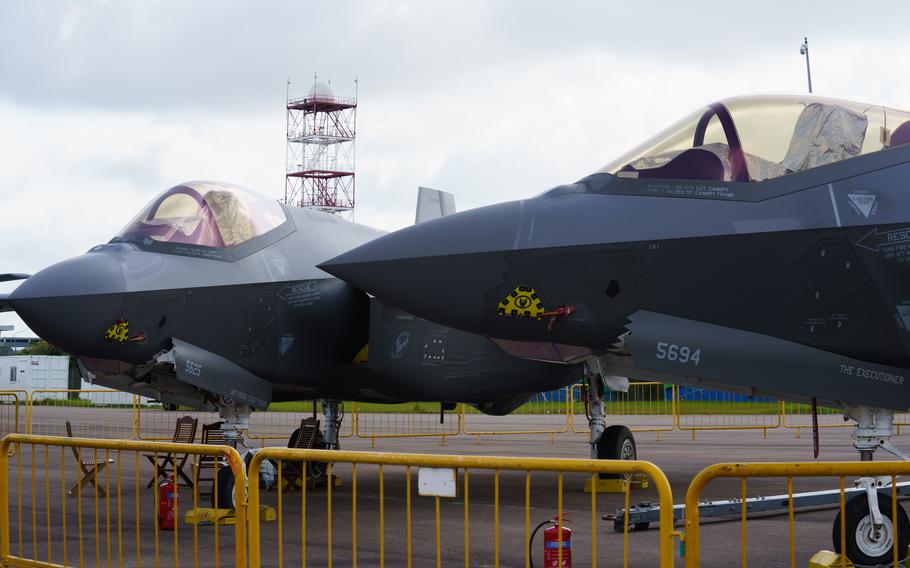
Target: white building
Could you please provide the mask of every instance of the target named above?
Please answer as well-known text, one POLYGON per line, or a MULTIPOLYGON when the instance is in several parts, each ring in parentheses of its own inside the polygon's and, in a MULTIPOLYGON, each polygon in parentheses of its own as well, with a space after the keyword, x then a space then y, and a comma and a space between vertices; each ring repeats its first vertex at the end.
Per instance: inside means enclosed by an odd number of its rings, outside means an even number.
MULTIPOLYGON (((69 388, 69 356, 21 355, 0 357, 0 390, 26 391, 35 400, 44 398, 61 399, 70 398, 66 392, 61 392, 69 388)), ((90 400, 96 404, 133 404, 133 394, 118 392, 87 392, 80 395, 82 399, 90 400)), ((89 391, 110 390, 98 387, 84 380, 80 380, 80 389, 89 391)))

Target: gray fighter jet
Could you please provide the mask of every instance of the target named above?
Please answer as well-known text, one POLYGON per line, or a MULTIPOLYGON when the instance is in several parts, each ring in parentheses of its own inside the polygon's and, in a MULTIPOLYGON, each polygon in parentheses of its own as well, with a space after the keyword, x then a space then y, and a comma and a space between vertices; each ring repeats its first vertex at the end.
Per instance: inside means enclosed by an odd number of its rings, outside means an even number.
MULTIPOLYGON (((340 400, 386 402, 435 401, 450 409, 457 402, 470 403, 486 413, 507 414, 535 393, 561 387, 580 377, 581 369, 524 360, 506 354, 484 337, 450 329, 392 308, 316 268, 317 264, 383 234, 379 231, 319 211, 286 206, 232 185, 189 181, 157 195, 112 241, 32 275, 0 275, 0 281, 28 278, 9 295, 0 295, 0 311, 15 310, 36 334, 76 356, 86 376, 97 384, 163 400, 168 404, 218 410, 225 421, 225 436, 241 438, 253 409, 264 409, 273 401, 322 399, 326 420, 323 444, 338 448, 338 427, 343 415, 340 400)), ((439 192, 428 191, 419 211, 452 209, 454 203, 439 192)))
MULTIPOLYGON (((910 113, 881 106, 807 96, 733 98, 705 106, 591 175, 531 198, 459 213, 381 237, 321 265, 327 271, 393 305, 436 322, 490 337, 506 352, 528 359, 586 364, 590 375, 613 375, 712 386, 759 395, 838 406, 857 423, 853 441, 865 461, 880 447, 905 460, 909 457, 891 444, 893 413, 910 407, 910 113)), ((870 498, 852 502, 847 534, 871 512, 871 532, 858 531, 847 552, 857 563, 874 564, 892 554, 874 490, 880 480, 864 479, 870 498)), ((900 511, 900 547, 904 551, 910 538, 906 514, 900 511)))

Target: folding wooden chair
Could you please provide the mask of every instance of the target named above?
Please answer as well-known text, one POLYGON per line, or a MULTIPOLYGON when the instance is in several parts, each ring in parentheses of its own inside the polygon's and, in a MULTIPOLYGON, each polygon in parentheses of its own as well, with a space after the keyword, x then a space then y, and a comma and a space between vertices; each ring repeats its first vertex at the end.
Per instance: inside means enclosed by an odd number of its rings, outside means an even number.
MULTIPOLYGON (((154 467, 158 458, 156 475, 150 480, 146 487, 151 487, 157 483, 159 477, 167 478, 168 473, 174 474, 175 483, 179 482, 178 475, 190 487, 194 487, 193 481, 183 470, 190 454, 184 454, 178 462, 176 454, 144 454, 154 467)), ((189 444, 194 443, 198 420, 190 416, 184 416, 176 420, 175 431, 172 439, 172 443, 184 443, 189 444)))
MULTIPOLYGON (((81 472, 81 479, 69 490, 68 495, 75 496, 78 492, 80 486, 88 485, 92 487, 97 487, 98 494, 102 497, 106 497, 106 492, 102 486, 94 483, 99 473, 108 465, 114 462, 114 459, 88 460, 80 457, 80 453, 79 449, 75 447, 71 447, 74 457, 80 468, 81 472)), ((69 420, 66 420, 66 427, 67 436, 73 438, 72 426, 69 420)))
MULTIPOLYGON (((218 469, 222 464, 222 458, 215 456, 205 456, 201 455, 196 457, 194 465, 195 484, 198 489, 200 481, 210 481, 214 482, 218 469), (203 477, 203 470, 211 470, 211 477, 203 477)), ((224 421, 221 421, 202 425, 202 436, 201 443, 207 445, 225 445, 236 446, 236 441, 230 441, 226 440, 221 429, 224 421)), ((211 491, 204 491, 199 488, 199 496, 206 496, 211 495, 211 491)))
MULTIPOLYGON (((319 431, 320 421, 314 417, 309 417, 302 420, 298 432, 296 439, 289 441, 288 447, 296 449, 311 449, 315 448, 319 431)), ((287 461, 283 461, 282 478, 285 490, 294 489, 298 487, 298 481, 301 485, 306 483, 305 467, 305 462, 287 461)))

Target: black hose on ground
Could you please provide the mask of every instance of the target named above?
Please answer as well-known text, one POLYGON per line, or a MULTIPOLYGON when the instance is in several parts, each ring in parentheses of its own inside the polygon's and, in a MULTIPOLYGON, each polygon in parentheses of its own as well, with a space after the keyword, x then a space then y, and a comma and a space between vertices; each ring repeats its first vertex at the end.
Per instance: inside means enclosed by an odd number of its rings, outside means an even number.
POLYGON ((530 568, 534 568, 533 557, 533 542, 537 532, 544 526, 553 522, 552 519, 541 522, 535 527, 530 536, 528 544, 528 554, 529 564, 530 568))

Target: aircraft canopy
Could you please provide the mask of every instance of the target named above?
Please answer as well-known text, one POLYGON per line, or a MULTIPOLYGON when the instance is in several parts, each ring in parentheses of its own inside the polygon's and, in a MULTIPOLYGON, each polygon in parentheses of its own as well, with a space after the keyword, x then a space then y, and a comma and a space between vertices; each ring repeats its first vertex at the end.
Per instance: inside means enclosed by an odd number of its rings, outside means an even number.
POLYGON ((756 182, 810 169, 910 142, 910 113, 881 106, 808 96, 759 96, 731 98, 701 108, 605 166, 600 171, 628 178, 679 179, 756 182))
POLYGON ((276 201, 263 198, 243 188, 227 184, 206 182, 187 182, 164 191, 154 199, 117 235, 116 240, 150 239, 155 241, 225 248, 235 247, 274 229, 286 221, 285 212, 276 201))

